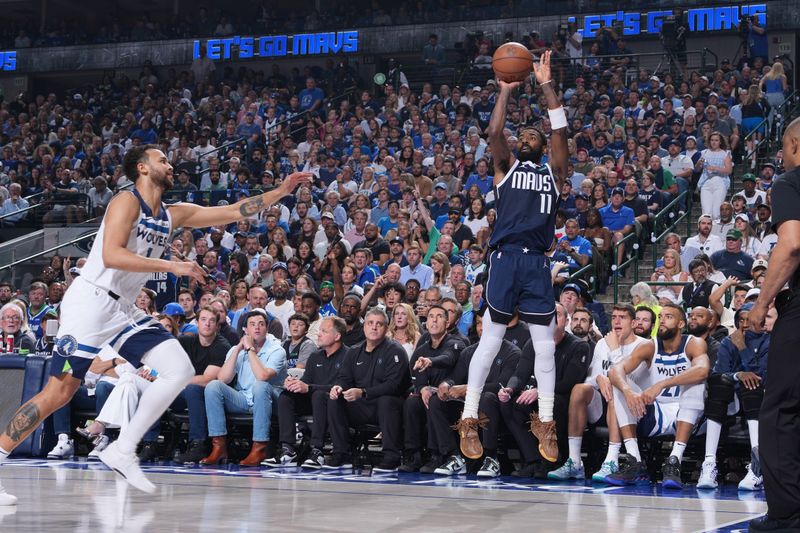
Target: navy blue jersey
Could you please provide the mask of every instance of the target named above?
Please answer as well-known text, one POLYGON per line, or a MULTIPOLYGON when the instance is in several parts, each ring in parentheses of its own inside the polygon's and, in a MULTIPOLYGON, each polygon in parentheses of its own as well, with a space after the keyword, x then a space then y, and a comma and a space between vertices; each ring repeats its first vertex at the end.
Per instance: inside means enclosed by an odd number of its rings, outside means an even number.
POLYGON ((145 287, 154 291, 156 295, 155 307, 159 312, 169 303, 177 301, 177 295, 179 288, 179 281, 177 276, 171 273, 165 272, 156 272, 151 274, 150 279, 146 282, 145 287))
POLYGON ((509 244, 528 248, 534 252, 543 253, 551 247, 555 232, 555 217, 560 193, 549 165, 539 165, 533 162, 517 160, 506 174, 501 183, 494 187, 497 216, 489 245, 493 247, 509 244))

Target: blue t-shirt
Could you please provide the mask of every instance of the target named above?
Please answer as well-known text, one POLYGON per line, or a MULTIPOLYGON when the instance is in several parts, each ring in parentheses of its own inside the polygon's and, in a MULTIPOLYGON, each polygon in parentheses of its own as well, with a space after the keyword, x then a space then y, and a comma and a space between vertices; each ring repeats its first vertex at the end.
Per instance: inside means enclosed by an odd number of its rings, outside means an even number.
POLYGON ((612 231, 619 231, 628 225, 633 226, 635 223, 634 213, 632 209, 623 205, 620 207, 619 211, 614 211, 613 206, 610 204, 598 210, 603 222, 603 225, 612 231))
MULTIPOLYGON (((592 243, 585 238, 579 235, 576 236, 574 240, 570 240, 566 235, 559 240, 559 244, 563 241, 568 242, 571 248, 579 254, 584 255, 588 255, 590 259, 592 256, 592 243)), ((571 256, 567 256, 568 263, 570 267, 581 267, 571 256)))
POLYGON ((473 185, 477 185, 481 191, 482 195, 486 196, 491 190, 493 186, 493 177, 488 175, 483 179, 479 178, 478 174, 472 174, 468 179, 464 187, 467 191, 473 185))
POLYGON ((305 111, 311 108, 315 103, 324 99, 324 93, 320 88, 308 89, 307 88, 302 90, 299 94, 299 98, 300 106, 301 110, 305 111))

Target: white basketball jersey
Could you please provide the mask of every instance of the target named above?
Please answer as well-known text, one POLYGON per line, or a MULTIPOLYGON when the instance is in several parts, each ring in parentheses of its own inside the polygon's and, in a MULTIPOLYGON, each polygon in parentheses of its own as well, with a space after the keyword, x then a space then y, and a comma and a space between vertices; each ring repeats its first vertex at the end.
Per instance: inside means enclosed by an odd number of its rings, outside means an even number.
MULTIPOLYGON (((617 353, 612 354, 608 348, 605 339, 601 339, 597 344, 594 352, 589 375, 585 382, 597 387, 596 383, 597 377, 601 375, 607 377, 610 367, 623 361, 629 357, 640 344, 653 341, 650 339, 637 336, 635 340, 629 344, 621 346, 621 350, 617 353)), ((642 364, 629 375, 630 379, 640 386, 647 378, 646 369, 646 365, 642 364)))
MULTIPOLYGON (((103 260, 103 240, 106 221, 104 217, 86 263, 81 270, 81 277, 87 281, 103 289, 113 292, 125 301, 132 303, 152 274, 148 272, 131 272, 105 267, 103 260)), ((137 190, 133 189, 133 193, 140 202, 140 211, 137 223, 131 231, 126 248, 135 254, 146 257, 161 258, 169 242, 171 231, 171 218, 167 209, 162 202, 158 215, 154 216, 150 208, 142 199, 137 190)))
MULTIPOLYGON (((650 383, 651 385, 683 373, 691 368, 691 363, 686 353, 686 346, 692 337, 691 335, 682 335, 681 343, 675 352, 669 353, 664 350, 663 343, 659 338, 653 361, 650 367, 650 383)), ((661 403, 677 402, 680 400, 681 386, 675 386, 664 389, 657 399, 661 403)))

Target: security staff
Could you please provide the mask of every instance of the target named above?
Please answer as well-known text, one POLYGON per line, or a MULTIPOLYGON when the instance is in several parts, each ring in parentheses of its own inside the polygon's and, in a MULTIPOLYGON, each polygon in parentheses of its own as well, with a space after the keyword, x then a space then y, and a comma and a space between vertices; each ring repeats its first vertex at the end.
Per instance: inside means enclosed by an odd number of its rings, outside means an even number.
MULTIPOLYGON (((449 314, 441 304, 435 304, 429 308, 426 322, 428 330, 427 338, 420 342, 412 355, 410 363, 412 374, 413 391, 405 400, 403 409, 405 461, 400 470, 406 472, 415 472, 423 465, 422 450, 425 445, 426 424, 427 420, 426 410, 429 406, 429 401, 436 388, 452 371, 456 364, 460 352, 465 347, 460 338, 448 334, 447 329, 449 314)), ((427 442, 431 443, 431 433, 429 429, 427 442)))
MULTIPOLYGON (((346 328, 343 318, 327 317, 321 323, 318 336, 319 350, 312 352, 307 361, 302 377, 298 379, 290 374, 286 379, 284 385, 284 390, 278 400, 279 437, 282 447, 280 453, 262 463, 269 467, 297 466, 297 453, 294 447, 296 436, 296 416, 313 415, 311 427, 311 451, 308 458, 301 465, 305 468, 318 469, 324 467, 324 457, 322 452, 327 426, 327 410, 331 386, 334 382, 347 352, 341 341, 346 328)), ((290 324, 295 320, 305 315, 293 315, 290 324)))
POLYGON ((348 468, 352 466, 350 456, 349 427, 370 423, 378 423, 382 434, 383 460, 372 469, 378 472, 395 472, 399 466, 402 441, 401 425, 403 397, 410 388, 411 382, 407 355, 402 345, 386 337, 388 329, 388 318, 383 310, 376 307, 367 312, 364 323, 365 342, 351 348, 342 364, 329 395, 328 416, 329 429, 333 443, 333 454, 326 464, 327 468, 348 468))
MULTIPOLYGON (((519 470, 511 474, 520 477, 532 477, 537 466, 545 469, 540 473, 544 475, 549 465, 539 465, 535 463, 541 456, 538 450, 539 444, 529 430, 529 425, 538 395, 534 373, 535 354, 530 340, 525 346, 514 374, 505 387, 492 396, 484 395, 481 404, 481 411, 491 418, 498 411, 515 440, 526 464, 519 470)), ((591 355, 589 344, 566 331, 567 311, 561 304, 556 303, 556 326, 553 338, 556 344, 555 360, 556 374, 554 415, 556 422, 559 456, 565 456, 567 448, 568 412, 570 395, 574 385, 583 381, 586 377, 587 365, 591 355)))
POLYGON ((750 531, 761 531, 800 528, 800 437, 800 417, 795 415, 800 409, 800 366, 797 362, 797 347, 800 342, 800 300, 797 296, 800 287, 800 178, 800 119, 795 119, 787 127, 783 137, 783 161, 786 172, 775 181, 772 188, 772 220, 777 229, 778 239, 770 257, 770 263, 757 300, 747 319, 756 333, 762 331, 769 307, 775 301, 779 316, 772 332, 767 372, 770 377, 769 387, 765 391, 759 418, 760 456, 768 507, 768 514, 750 521, 750 531), (788 281, 790 290, 784 295, 779 293, 788 281))

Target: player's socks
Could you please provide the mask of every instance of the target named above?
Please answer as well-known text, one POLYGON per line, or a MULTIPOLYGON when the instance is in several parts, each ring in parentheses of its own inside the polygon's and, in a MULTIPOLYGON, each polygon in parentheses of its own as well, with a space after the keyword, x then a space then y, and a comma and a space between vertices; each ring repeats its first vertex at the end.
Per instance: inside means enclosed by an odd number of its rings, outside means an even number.
POLYGON ((552 338, 555 328, 555 317, 549 325, 528 324, 535 354, 534 371, 537 383, 538 395, 539 419, 543 422, 549 422, 553 420, 555 377, 555 343, 552 338))
POLYGON ((751 448, 756 448, 759 444, 758 433, 759 435, 759 424, 758 420, 747 420, 748 429, 751 446, 751 448))
POLYGON ((462 419, 471 418, 478 418, 478 412, 480 399, 482 392, 482 388, 475 389, 468 387, 466 393, 464 409, 462 415, 462 419))
POLYGON ((670 455, 677 457, 678 461, 682 461, 683 454, 686 448, 686 443, 678 442, 680 441, 675 441, 670 455))
POLYGON ((641 456, 640 451, 638 445, 638 440, 635 438, 631 438, 627 439, 624 439, 625 448, 627 453, 636 459, 637 461, 641 462, 641 456))
POLYGON ((621 442, 609 442, 607 453, 604 463, 607 462, 613 462, 618 463, 620 451, 622 444, 621 442))
POLYGON ((582 463, 581 457, 582 437, 574 437, 570 436, 568 439, 569 453, 569 457, 573 462, 576 467, 580 467, 582 463))
POLYGON ((712 420, 707 420, 706 432, 705 455, 705 461, 713 460, 716 463, 716 456, 721 433, 722 426, 719 422, 712 420))

